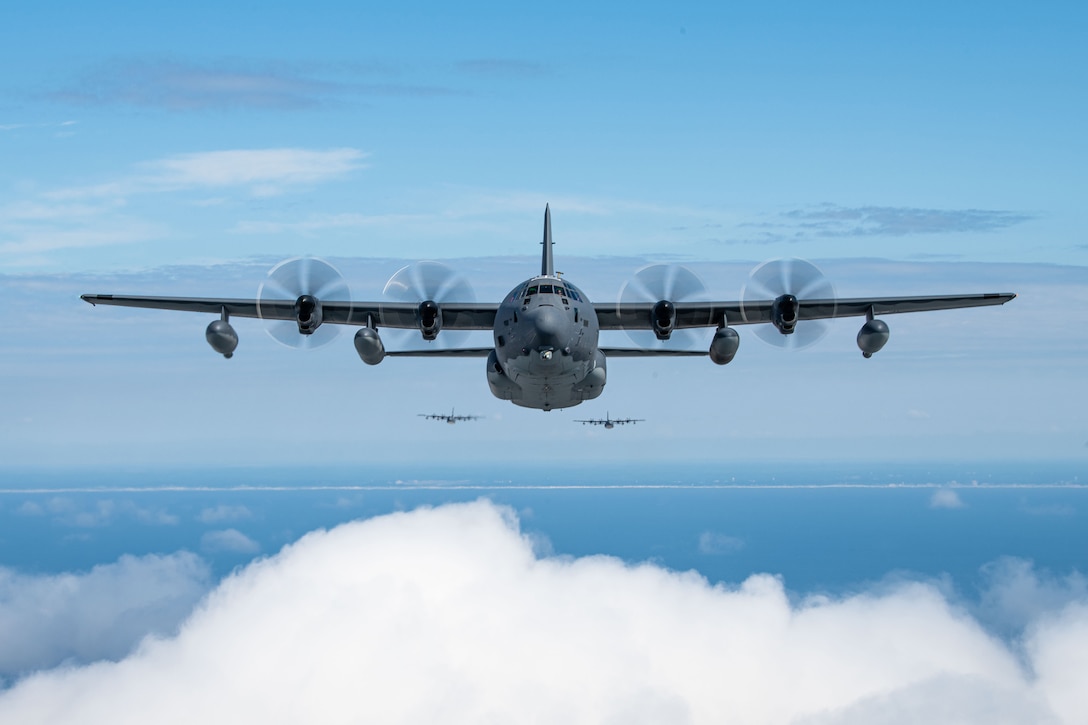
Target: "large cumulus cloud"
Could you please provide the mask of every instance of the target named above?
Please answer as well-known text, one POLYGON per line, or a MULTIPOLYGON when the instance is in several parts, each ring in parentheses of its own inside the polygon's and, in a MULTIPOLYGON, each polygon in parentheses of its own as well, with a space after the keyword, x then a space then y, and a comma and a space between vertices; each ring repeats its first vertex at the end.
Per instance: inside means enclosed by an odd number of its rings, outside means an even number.
POLYGON ((651 564, 631 566, 610 557, 564 558, 538 555, 510 511, 482 502, 390 515, 309 534, 274 557, 260 560, 221 583, 173 638, 149 639, 125 660, 39 673, 0 696, 0 723, 367 722, 697 723, 1076 722, 1088 704, 1075 674, 1088 666, 1088 609, 1075 601, 1031 625, 1025 641, 1011 646, 990 634, 931 585, 910 582, 848 597, 815 597, 793 604, 776 577, 756 574, 737 587, 711 586, 698 574, 669 572, 651 564))
POLYGON ((0 566, 0 682, 30 670, 53 667, 63 662, 76 663, 124 657, 149 633, 164 635, 173 632, 206 593, 211 583, 210 569, 203 560, 187 551, 170 555, 124 556, 114 563, 97 566, 87 572, 50 575, 28 575, 0 566))

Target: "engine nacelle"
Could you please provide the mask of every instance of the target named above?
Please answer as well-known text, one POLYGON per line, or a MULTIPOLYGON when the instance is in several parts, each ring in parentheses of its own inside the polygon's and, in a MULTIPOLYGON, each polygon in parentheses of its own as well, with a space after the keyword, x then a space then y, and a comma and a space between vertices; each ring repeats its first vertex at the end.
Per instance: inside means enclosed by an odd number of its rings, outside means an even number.
POLYGON ((294 308, 296 321, 299 333, 305 335, 311 335, 322 323, 322 309, 320 300, 311 295, 302 295, 297 298, 294 308))
POLYGON ((358 330, 354 338, 354 345, 357 352, 362 361, 369 365, 377 365, 385 358, 385 348, 377 330, 371 327, 366 327, 358 330))
POLYGON ((214 321, 209 324, 206 330, 206 339, 209 345, 217 352, 221 354, 226 358, 231 358, 238 344, 238 337, 232 326, 225 320, 220 319, 214 321))
POLYGON ((788 294, 784 294, 776 298, 772 306, 772 322, 781 334, 792 334, 795 330, 797 322, 799 318, 799 304, 797 299, 794 295, 788 294))
POLYGON ((653 330, 658 340, 668 340, 670 337, 675 325, 676 311, 675 306, 672 302, 665 300, 661 300, 653 306, 651 316, 651 321, 653 330))
POLYGON ((507 376, 498 360, 496 352, 491 350, 487 359, 487 379, 490 390, 495 397, 504 400, 514 401, 522 397, 521 387, 507 376))
POLYGON ((857 344, 865 358, 869 358, 875 353, 881 350, 888 341, 890 334, 889 326, 883 321, 878 319, 870 319, 863 326, 857 336, 857 344))
POLYGON ((739 335, 736 330, 727 326, 717 328, 710 345, 709 355, 712 362, 719 365, 724 365, 732 361, 736 354, 740 343, 739 335))
POLYGON ((417 311, 417 316, 418 322, 422 335, 425 340, 431 341, 435 340, 441 328, 441 312, 437 303, 432 300, 427 300, 419 304, 417 311))

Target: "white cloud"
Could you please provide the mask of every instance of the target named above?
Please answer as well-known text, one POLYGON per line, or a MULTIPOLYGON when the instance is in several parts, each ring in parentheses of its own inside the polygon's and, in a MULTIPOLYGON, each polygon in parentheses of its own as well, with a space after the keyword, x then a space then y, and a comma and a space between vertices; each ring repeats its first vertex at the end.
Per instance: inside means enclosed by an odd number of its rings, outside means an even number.
POLYGON ((319 150, 295 148, 274 148, 268 149, 215 151, 185 154, 170 157, 146 164, 153 174, 146 180, 152 184, 178 188, 201 187, 249 186, 259 195, 277 193, 284 186, 311 184, 342 176, 361 167, 365 154, 354 148, 319 150))
POLYGON ((107 526, 118 520, 132 520, 145 525, 176 525, 179 521, 178 517, 161 508, 141 506, 130 500, 115 501, 111 499, 86 500, 82 501, 62 496, 54 496, 43 502, 25 501, 17 511, 24 515, 51 515, 54 522, 60 525, 84 528, 107 526))
POLYGON ((739 538, 715 532, 707 531, 700 534, 698 548, 700 553, 712 555, 732 554, 744 548, 745 542, 739 538))
POLYGON ((98 566, 86 573, 50 575, 26 575, 0 566, 0 675, 0 682, 25 671, 56 666, 64 662, 79 663, 124 657, 146 634, 171 634, 209 587, 210 574, 206 564, 192 553, 180 552, 169 556, 123 557, 115 563, 98 566))
POLYGON ((957 509, 966 507, 964 503, 956 491, 945 488, 936 490, 930 499, 930 507, 942 509, 957 509))
POLYGON ((208 532, 201 537, 201 548, 206 551, 211 552, 256 553, 260 548, 259 544, 238 530, 232 528, 208 532))
POLYGON ((550 722, 790 723, 909 722, 1013 723, 1077 722, 1088 705, 1079 675, 1088 667, 1088 607, 1075 603, 1031 630, 1024 668, 1011 647, 992 637, 930 584, 910 583, 837 600, 823 596, 792 605, 780 580, 757 574, 737 587, 711 586, 698 574, 670 572, 649 564, 631 566, 609 557, 541 558, 517 528, 513 512, 480 502, 397 514, 311 533, 273 558, 258 561, 224 581, 172 639, 149 640, 124 661, 36 674, 0 696, 0 721, 25 723, 264 722, 550 722))
POLYGON ((1026 629, 1042 615, 1056 615, 1067 607, 1078 602, 1088 602, 1088 578, 1076 571, 1066 576, 1058 576, 1046 571, 1037 571, 1029 560, 1010 557, 1004 557, 984 566, 981 571, 985 584, 978 607, 978 616, 992 626, 1006 632, 1018 632, 1026 629))
POLYGON ((248 519, 252 517, 252 513, 249 508, 243 505, 232 506, 226 505, 217 505, 219 506, 203 508, 197 518, 200 522, 208 524, 248 519))

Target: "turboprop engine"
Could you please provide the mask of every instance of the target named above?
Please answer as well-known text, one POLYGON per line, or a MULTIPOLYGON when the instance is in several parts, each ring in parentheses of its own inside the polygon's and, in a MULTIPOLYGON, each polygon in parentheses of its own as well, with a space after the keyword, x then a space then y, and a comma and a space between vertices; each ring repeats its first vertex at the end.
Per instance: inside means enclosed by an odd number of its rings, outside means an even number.
POLYGON ((799 306, 797 297, 791 294, 783 294, 776 298, 772 306, 772 322, 781 334, 792 334, 797 326, 799 306))
POLYGON ((441 329, 441 312, 437 303, 432 300, 425 300, 418 305, 417 312, 417 318, 421 333, 425 340, 432 341, 436 339, 441 329))
POLYGON ((305 335, 312 335, 323 322, 321 301, 313 295, 303 294, 298 297, 294 305, 295 317, 299 333, 305 335))

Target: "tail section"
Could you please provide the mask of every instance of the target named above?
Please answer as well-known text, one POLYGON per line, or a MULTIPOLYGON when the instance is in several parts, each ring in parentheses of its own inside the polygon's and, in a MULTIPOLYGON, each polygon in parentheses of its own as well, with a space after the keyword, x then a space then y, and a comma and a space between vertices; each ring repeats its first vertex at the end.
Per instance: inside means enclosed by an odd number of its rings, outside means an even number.
POLYGON ((555 276, 552 249, 552 240, 550 214, 550 206, 546 205, 544 224, 542 263, 541 274, 545 276, 555 276))

